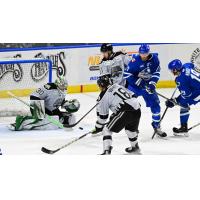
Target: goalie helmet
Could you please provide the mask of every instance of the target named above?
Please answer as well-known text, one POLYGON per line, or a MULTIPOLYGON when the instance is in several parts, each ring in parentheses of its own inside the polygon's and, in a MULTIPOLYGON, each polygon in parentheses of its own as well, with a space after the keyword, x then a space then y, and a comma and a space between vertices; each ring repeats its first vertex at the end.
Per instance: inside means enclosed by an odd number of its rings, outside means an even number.
POLYGON ((66 90, 68 86, 68 82, 66 78, 63 76, 58 77, 55 81, 55 83, 60 90, 62 91, 66 90))
POLYGON ((77 99, 74 99, 70 100, 68 102, 68 100, 63 103, 62 107, 69 113, 73 113, 78 111, 80 107, 80 103, 77 99))

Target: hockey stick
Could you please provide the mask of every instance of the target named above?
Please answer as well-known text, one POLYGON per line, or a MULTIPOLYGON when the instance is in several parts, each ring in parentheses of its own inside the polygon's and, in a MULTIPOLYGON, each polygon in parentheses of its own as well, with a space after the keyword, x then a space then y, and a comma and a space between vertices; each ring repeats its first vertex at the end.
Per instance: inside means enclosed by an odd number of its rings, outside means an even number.
POLYGON ((183 107, 174 101, 161 94, 157 92, 156 93, 157 95, 167 100, 169 100, 175 104, 176 105, 184 109, 186 108, 184 107, 183 107))
MULTIPOLYGON (((160 120, 159 125, 159 127, 161 123, 169 107, 166 107, 166 108, 160 120)), ((177 87, 176 87, 171 97, 171 100, 173 98, 177 90, 177 87)), ((152 136, 152 139, 154 139, 156 132, 154 132, 152 136)))
POLYGON ((188 129, 188 131, 193 130, 191 129, 195 128, 200 125, 200 123, 196 123, 198 124, 194 125, 188 129))
POLYGON ((95 107, 96 109, 96 106, 100 103, 95 104, 84 116, 83 116, 74 124, 68 125, 64 125, 65 128, 71 128, 75 126, 81 122, 95 107))
MULTIPOLYGON (((64 128, 63 124, 61 123, 57 120, 50 116, 46 114, 48 121, 62 129, 64 128)), ((33 108, 33 107, 27 103, 27 102, 16 96, 11 92, 9 91, 8 90, 7 94, 16 99, 30 108, 34 109, 33 108)))
POLYGON ((44 147, 41 148, 41 151, 48 154, 53 154, 61 150, 62 149, 63 149, 74 143, 79 140, 85 137, 91 133, 92 132, 87 132, 89 133, 86 133, 83 135, 77 138, 76 138, 70 142, 66 144, 55 150, 51 150, 44 147))

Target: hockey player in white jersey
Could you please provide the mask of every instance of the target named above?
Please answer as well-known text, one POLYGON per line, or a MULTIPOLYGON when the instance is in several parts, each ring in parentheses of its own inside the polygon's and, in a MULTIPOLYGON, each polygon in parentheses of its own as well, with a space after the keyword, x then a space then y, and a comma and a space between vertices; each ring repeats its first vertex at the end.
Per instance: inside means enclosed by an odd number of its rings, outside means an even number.
POLYGON ((138 128, 141 115, 140 106, 139 102, 135 97, 133 93, 128 90, 124 87, 119 85, 118 83, 113 84, 111 79, 107 76, 102 76, 98 79, 97 83, 101 91, 98 100, 99 103, 97 109, 97 114, 98 118, 96 123, 94 132, 98 133, 101 132, 103 133, 103 152, 101 155, 111 154, 112 148, 112 134, 113 132, 117 133, 121 131, 121 130, 125 128, 125 131, 129 139, 131 146, 124 150, 129 153, 140 151, 137 139, 139 134, 138 128), (108 123, 106 125, 106 120, 108 119, 109 115, 109 109, 113 112, 108 123))
POLYGON ((113 82, 113 83, 117 83, 121 85, 125 86, 125 80, 123 77, 124 70, 128 65, 131 60, 131 57, 125 53, 121 51, 115 52, 113 52, 113 48, 112 44, 109 44, 105 43, 101 45, 101 49, 100 50, 103 56, 103 58, 99 66, 100 74, 100 76, 107 75, 109 74, 110 75, 113 82))
POLYGON ((49 83, 39 88, 34 92, 30 95, 30 102, 31 112, 32 116, 17 116, 15 124, 12 124, 14 130, 19 131, 19 130, 52 129, 56 129, 59 127, 48 121, 47 117, 46 119, 46 114, 50 116, 55 116, 55 120, 56 118, 60 123, 64 125, 67 124, 71 124, 75 123, 75 117, 73 113, 78 111, 80 106, 80 105, 79 101, 75 99, 71 100, 70 101, 66 100, 66 90, 68 85, 67 80, 63 77, 58 77, 54 83, 49 83))

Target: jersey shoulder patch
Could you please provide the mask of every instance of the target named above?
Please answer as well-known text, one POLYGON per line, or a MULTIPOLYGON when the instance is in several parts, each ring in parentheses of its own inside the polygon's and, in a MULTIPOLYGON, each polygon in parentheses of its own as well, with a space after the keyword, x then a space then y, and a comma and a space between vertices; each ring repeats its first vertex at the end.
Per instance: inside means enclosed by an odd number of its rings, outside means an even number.
POLYGON ((184 73, 183 76, 185 73, 186 76, 190 76, 190 68, 185 68, 183 69, 184 73))
POLYGON ((53 83, 48 83, 44 85, 44 88, 48 90, 57 89, 57 86, 53 83))

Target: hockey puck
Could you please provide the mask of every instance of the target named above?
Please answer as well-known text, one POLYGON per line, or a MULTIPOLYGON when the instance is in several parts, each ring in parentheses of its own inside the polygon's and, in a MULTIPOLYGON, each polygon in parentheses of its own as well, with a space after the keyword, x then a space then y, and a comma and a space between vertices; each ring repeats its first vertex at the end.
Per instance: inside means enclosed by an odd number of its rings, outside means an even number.
POLYGON ((83 130, 83 128, 81 127, 78 128, 81 130, 83 130))

